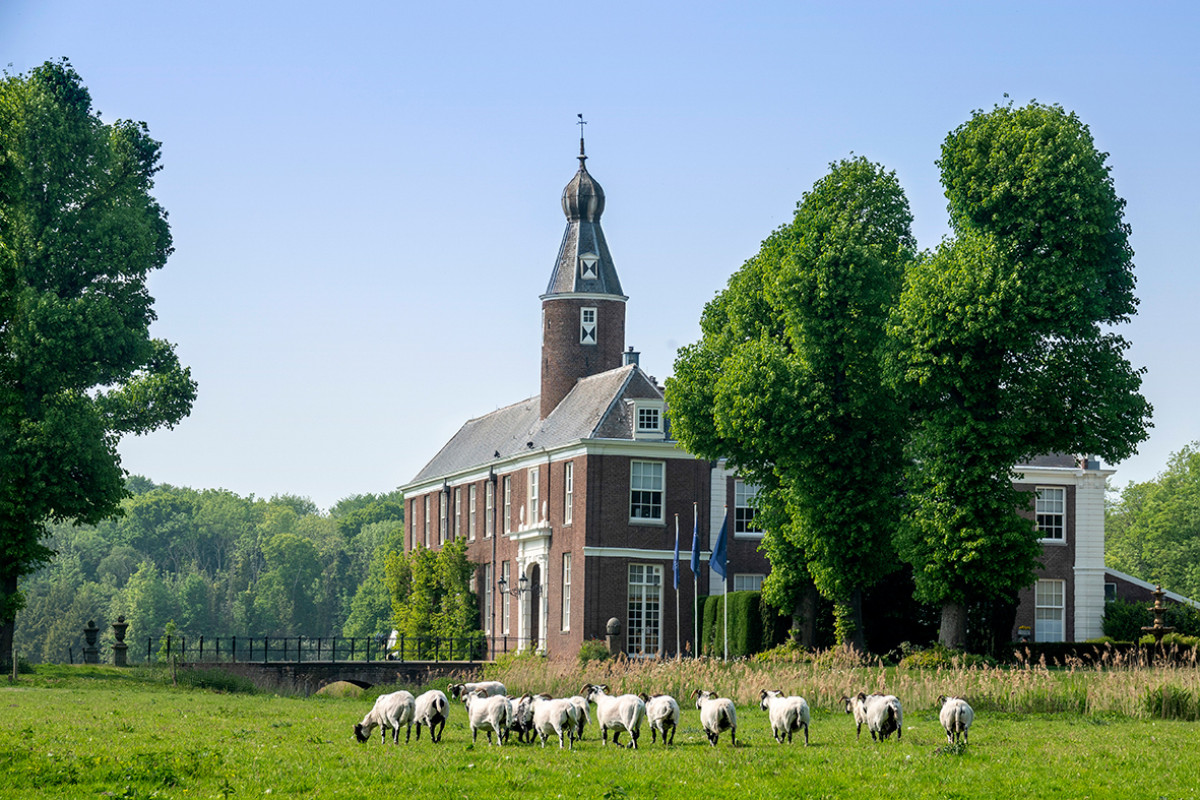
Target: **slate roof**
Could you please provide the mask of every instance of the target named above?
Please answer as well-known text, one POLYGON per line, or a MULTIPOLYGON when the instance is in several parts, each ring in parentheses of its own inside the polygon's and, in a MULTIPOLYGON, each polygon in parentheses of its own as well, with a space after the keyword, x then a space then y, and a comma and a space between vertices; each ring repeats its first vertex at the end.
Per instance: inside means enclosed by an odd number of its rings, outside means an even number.
POLYGON ((539 420, 540 398, 535 396, 468 421, 409 483, 416 484, 522 454, 531 450, 551 448, 583 439, 633 439, 633 423, 624 399, 663 399, 662 393, 637 365, 630 364, 579 380, 570 392, 544 420, 539 420))

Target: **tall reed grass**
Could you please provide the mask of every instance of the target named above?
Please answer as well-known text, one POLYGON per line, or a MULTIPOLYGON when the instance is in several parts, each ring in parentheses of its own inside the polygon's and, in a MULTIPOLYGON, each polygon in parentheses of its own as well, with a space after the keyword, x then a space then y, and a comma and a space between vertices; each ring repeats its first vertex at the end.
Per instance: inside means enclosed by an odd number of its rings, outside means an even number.
POLYGON ((939 695, 966 697, 976 710, 1021 713, 1111 713, 1136 718, 1200 719, 1200 666, 1193 655, 1190 659, 1168 651, 1155 658, 1110 652, 1093 664, 1071 659, 1065 666, 1051 666, 1018 654, 1015 665, 964 665, 962 658, 934 668, 906 668, 886 665, 879 659, 862 660, 846 650, 831 650, 820 654, 766 662, 743 660, 724 662, 715 659, 647 660, 620 658, 580 666, 574 662, 525 656, 508 659, 485 669, 486 678, 503 681, 511 693, 546 692, 560 697, 579 693, 584 683, 608 683, 610 693, 667 693, 683 701, 698 689, 714 691, 740 705, 757 704, 761 689, 775 689, 803 695, 814 709, 842 711, 841 697, 859 692, 885 692, 899 696, 908 710, 933 709, 939 695))

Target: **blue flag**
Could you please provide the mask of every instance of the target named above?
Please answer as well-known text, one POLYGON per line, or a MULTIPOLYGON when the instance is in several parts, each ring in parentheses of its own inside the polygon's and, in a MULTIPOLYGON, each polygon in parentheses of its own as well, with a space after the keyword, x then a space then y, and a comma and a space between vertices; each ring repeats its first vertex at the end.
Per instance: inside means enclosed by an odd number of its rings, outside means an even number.
POLYGON ((710 567, 725 580, 727 573, 727 511, 710 558, 710 567))
POLYGON ((690 568, 694 577, 699 575, 700 556, 700 552, 698 528, 698 516, 694 507, 694 518, 693 537, 690 561, 690 568))
POLYGON ((678 591, 679 583, 679 572, 680 574, 679 563, 680 552, 679 543, 679 537, 678 516, 676 513, 675 518, 675 536, 673 564, 674 584, 674 589, 678 591))

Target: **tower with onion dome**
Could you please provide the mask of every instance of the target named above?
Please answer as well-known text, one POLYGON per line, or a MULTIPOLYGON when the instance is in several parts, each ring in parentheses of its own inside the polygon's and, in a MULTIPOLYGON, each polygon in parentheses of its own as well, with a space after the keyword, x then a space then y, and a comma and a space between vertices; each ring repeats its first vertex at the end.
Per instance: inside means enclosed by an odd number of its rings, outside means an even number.
POLYGON ((604 189, 587 171, 583 137, 581 133, 578 171, 565 188, 562 195, 562 207, 567 220, 567 226, 546 291, 541 297, 543 338, 541 372, 540 418, 547 417, 580 379, 622 367, 625 335, 625 305, 628 298, 624 295, 600 222, 605 205, 604 189))

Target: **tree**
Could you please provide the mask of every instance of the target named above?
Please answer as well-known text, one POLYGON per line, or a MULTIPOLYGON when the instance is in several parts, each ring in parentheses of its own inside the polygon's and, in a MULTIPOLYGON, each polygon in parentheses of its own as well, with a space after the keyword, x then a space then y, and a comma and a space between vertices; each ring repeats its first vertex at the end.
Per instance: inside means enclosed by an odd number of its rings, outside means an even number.
POLYGON ((1015 466, 1033 456, 1051 453, 1089 453, 1115 461, 1127 457, 1145 437, 1151 407, 1139 393, 1141 376, 1124 358, 1127 342, 1110 328, 1129 319, 1136 309, 1128 232, 1103 153, 1097 151, 1085 124, 1059 107, 1034 104, 1025 107, 999 106, 989 113, 978 112, 945 139, 940 164, 955 236, 910 271, 893 328, 899 351, 895 377, 914 413, 911 523, 900 549, 912 566, 919 599, 942 606, 941 643, 954 647, 965 643, 967 602, 1015 599, 1017 591, 1032 582, 1039 551, 1032 521, 1020 514, 1031 502, 1011 485, 1015 466))
MULTIPOLYGON (((885 327, 915 247, 907 201, 894 175, 860 157, 838 162, 800 201, 793 222, 774 232, 703 313, 701 341, 681 350, 666 388, 675 434, 690 452, 709 459, 724 458, 741 474, 761 486, 758 499, 769 537, 786 536, 792 548, 772 542, 767 554, 802 559, 801 563, 772 561, 772 571, 787 576, 787 597, 797 598, 805 570, 823 595, 834 602, 839 640, 861 649, 865 646, 861 614, 862 591, 895 567, 891 541, 897 520, 905 417, 882 372, 889 353, 885 327)), ((783 588, 770 581, 769 593, 783 588)))
POLYGON ((45 64, 23 75, 4 74, 0 82, 0 662, 12 654, 15 613, 21 605, 17 579, 47 561, 51 554, 42 542, 46 523, 71 519, 92 523, 114 513, 126 491, 117 448, 120 437, 173 426, 189 412, 196 388, 168 342, 151 337, 148 329, 155 316, 145 280, 150 272, 163 266, 172 249, 166 214, 150 194, 159 165, 159 144, 148 136, 146 125, 127 121, 102 123, 78 74, 66 61, 45 64))
POLYGON ((1171 456, 1164 471, 1151 481, 1127 484, 1116 501, 1106 511, 1106 565, 1192 598, 1200 597, 1200 442, 1193 442, 1171 456))
POLYGON ((479 615, 476 595, 469 586, 478 566, 467 559, 467 540, 458 539, 447 543, 436 551, 419 546, 408 553, 388 552, 385 558, 386 583, 391 597, 394 627, 406 637, 416 641, 429 636, 454 639, 461 639, 479 631, 479 615))

